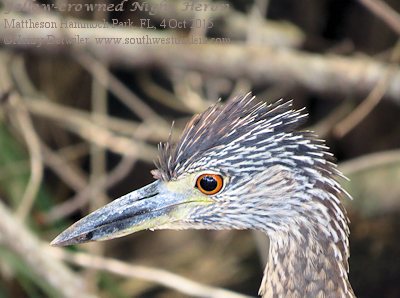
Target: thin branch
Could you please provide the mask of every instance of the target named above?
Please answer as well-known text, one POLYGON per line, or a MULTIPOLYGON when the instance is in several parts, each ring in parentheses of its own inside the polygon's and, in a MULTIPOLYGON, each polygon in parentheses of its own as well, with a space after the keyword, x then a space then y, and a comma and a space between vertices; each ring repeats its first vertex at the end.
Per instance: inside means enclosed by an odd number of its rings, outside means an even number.
POLYGON ((215 297, 236 298, 241 298, 250 297, 219 288, 207 286, 161 269, 144 266, 129 264, 113 259, 81 253, 71 253, 59 248, 49 248, 48 252, 54 257, 67 262, 87 268, 91 268, 109 272, 126 277, 136 278, 156 283, 193 297, 206 297, 211 298, 215 297))
POLYGON ((64 157, 67 161, 71 162, 78 159, 88 155, 89 147, 87 143, 82 141, 82 142, 69 145, 66 146, 57 150, 57 153, 64 157))
POLYGON ((268 4, 269 6, 268 0, 256 0, 253 4, 247 15, 247 21, 246 19, 247 24, 246 37, 245 41, 249 44, 263 44, 262 39, 262 34, 261 34, 265 20, 265 15, 267 14, 268 4))
POLYGON ((344 137, 346 135, 364 119, 369 115, 371 111, 375 108, 382 99, 386 92, 389 84, 391 75, 394 71, 389 71, 378 83, 367 97, 366 99, 362 101, 356 109, 349 115, 335 126, 333 131, 336 136, 340 138, 344 137))
POLYGON ((66 217, 86 205, 94 189, 106 189, 110 188, 117 183, 127 175, 132 168, 136 162, 136 160, 128 157, 124 157, 114 169, 107 175, 100 178, 95 182, 86 185, 75 195, 64 202, 60 204, 55 206, 45 215, 43 219, 46 224, 50 223, 61 219, 66 217))
MULTIPOLYGON (((133 158, 129 156, 123 156, 123 158, 118 164, 108 175, 104 175, 100 177, 95 181, 91 181, 88 185, 83 187, 76 195, 59 205, 52 208, 47 214, 43 220, 48 223, 56 221, 69 215, 85 205, 88 201, 93 191, 99 189, 104 190, 109 189, 125 177, 131 170, 137 161, 138 158, 133 158)), ((140 135, 145 138, 149 132, 146 128, 145 123, 139 126, 135 132, 135 136, 140 135)))
MULTIPOLYGON (((106 64, 102 64, 104 70, 95 77, 92 74, 91 95, 91 118, 94 123, 97 123, 97 117, 107 117, 108 113, 108 96, 110 72, 106 64)), ((90 144, 90 161, 89 184, 93 185, 100 182, 102 178, 106 176, 107 168, 107 159, 106 150, 94 144, 90 144)), ((106 192, 102 184, 97 187, 92 187, 89 197, 88 211, 90 212, 94 211, 104 205, 108 202, 107 198, 103 195, 106 192)), ((87 269, 83 275, 92 290, 97 288, 98 278, 97 273, 91 269, 87 269)), ((92 242, 87 247, 89 254, 104 255, 105 249, 105 242, 92 242)), ((107 11, 98 11, 93 16, 94 20, 108 19, 109 15, 107 11)), ((108 0, 101 0, 96 2, 100 4, 106 4, 108 0)))
POLYGON ((339 164, 339 170, 352 180, 348 184, 349 190, 355 199, 351 201, 347 200, 344 203, 348 205, 348 209, 356 213, 370 216, 394 213, 400 210, 400 201, 398 200, 399 186, 397 177, 400 167, 400 149, 390 150, 364 155, 339 164))
POLYGON ((16 92, 10 94, 8 90, 14 90, 12 80, 9 74, 9 69, 8 65, 9 59, 9 55, 5 54, 1 54, 0 58, 5 60, 1 63, 0 72, 1 81, 0 84, 0 91, 7 94, 7 101, 6 106, 11 120, 15 123, 15 127, 18 128, 27 145, 30 159, 30 177, 26 188, 17 211, 18 216, 22 221, 26 218, 33 205, 41 184, 43 176, 43 165, 41 156, 40 143, 39 138, 35 131, 29 114, 18 95, 16 92))
POLYGON ((354 104, 351 101, 345 100, 329 114, 314 125, 309 128, 313 131, 320 137, 322 138, 326 138, 338 124, 337 123, 339 122, 349 114, 353 108, 354 104))
POLYGON ((342 137, 346 135, 364 119, 369 115, 372 110, 376 107, 383 98, 386 93, 390 83, 391 79, 396 72, 398 67, 396 64, 400 57, 400 42, 398 42, 393 49, 390 58, 391 64, 382 77, 377 83, 376 85, 368 95, 365 100, 362 101, 353 112, 335 126, 334 132, 338 137, 342 137))
POLYGON ((74 191, 80 191, 85 187, 87 182, 87 178, 85 174, 63 158, 61 154, 55 152, 43 143, 41 144, 43 155, 43 160, 46 166, 52 170, 55 174, 59 176, 60 179, 74 191))
MULTIPOLYGON (((264 20, 264 18, 257 29, 258 41, 263 44, 278 47, 298 47, 302 45, 305 39, 305 35, 299 27, 287 21, 264 20)), ((248 16, 244 13, 238 11, 233 8, 231 4, 227 4, 230 5, 229 9, 220 9, 206 12, 208 16, 201 16, 200 19, 207 19, 212 20, 214 24, 218 24, 217 32, 212 32, 211 27, 208 31, 215 34, 216 33, 233 40, 244 41, 246 37, 248 26, 248 16)), ((187 20, 185 21, 190 24, 198 17, 199 12, 192 10, 188 10, 182 9, 183 1, 169 1, 169 9, 161 10, 156 14, 149 16, 160 23, 163 19, 173 19, 179 21, 187 20)), ((151 5, 156 5, 160 3, 159 0, 149 0, 145 1, 151 5)), ((259 4, 261 11, 265 12, 267 3, 259 4)), ((212 2, 203 0, 201 3, 206 5, 212 2)), ((202 28, 197 28, 205 31, 205 26, 202 28)), ((195 30, 197 26, 193 26, 195 30)), ((194 29, 190 32, 193 33, 194 29)), ((266 2, 265 0, 260 0, 266 2)))
POLYGON ((69 113, 74 111, 73 109, 49 103, 50 102, 40 101, 41 107, 45 106, 49 109, 46 114, 35 105, 40 102, 36 102, 36 99, 25 99, 28 109, 36 113, 44 115, 55 120, 68 130, 78 135, 82 138, 99 146, 120 154, 134 157, 138 157, 143 160, 152 163, 158 151, 152 146, 146 144, 138 140, 136 141, 125 137, 121 137, 110 131, 99 126, 90 120, 90 116, 86 117, 82 116, 88 113, 81 112, 81 114, 77 113, 69 113))
POLYGON ((175 93, 180 104, 185 106, 189 108, 193 113, 203 111, 211 104, 206 102, 206 97, 203 92, 204 91, 202 88, 204 85, 203 79, 200 73, 191 71, 187 72, 180 70, 171 71, 171 81, 173 85, 174 95, 175 93))
POLYGON ((150 123, 155 122, 158 126, 164 124, 165 126, 165 121, 146 104, 141 100, 123 84, 113 75, 110 73, 106 67, 88 54, 78 49, 73 56, 99 83, 109 90, 114 94, 129 108, 138 115, 141 119, 150 123))
POLYGON ((357 0, 363 5, 370 11, 384 22, 394 31, 400 36, 400 14, 398 13, 386 3, 382 1, 378 0, 357 0))
MULTIPOLYGON (((165 134, 169 136, 169 125, 161 118, 146 104, 117 79, 104 65, 85 52, 77 49, 76 54, 72 56, 85 68, 89 71, 94 79, 93 86, 94 98, 98 98, 99 91, 104 89, 103 96, 106 96, 107 90, 111 90, 123 103, 147 122, 151 130, 163 131, 162 127, 164 127, 165 134), (153 125, 155 121, 157 125, 153 125)), ((25 96, 39 93, 35 88, 29 78, 25 67, 24 60, 18 55, 15 60, 13 58, 14 66, 12 70, 15 78, 18 78, 18 88, 25 96)), ((93 122, 105 123, 114 126, 118 126, 114 128, 118 133, 126 131, 130 134, 137 130, 132 128, 133 125, 128 121, 117 119, 111 119, 106 114, 96 113, 93 122)), ((44 103, 46 110, 57 108, 56 106, 47 103, 47 99, 44 103)), ((42 112, 43 105, 38 109, 42 112)), ((137 135, 138 139, 142 136, 137 135)))
MULTIPOLYGON (((152 40, 164 40, 172 37, 165 32, 155 32, 132 28, 106 28, 101 30, 80 28, 74 28, 69 34, 78 34, 83 38, 88 38, 90 42, 79 46, 95 54, 95 56, 111 65, 129 68, 151 66, 159 66, 168 70, 174 69, 191 70, 232 79, 246 77, 254 83, 264 82, 279 83, 291 82, 320 94, 332 93, 346 95, 366 96, 373 88, 390 66, 371 58, 355 56, 351 57, 334 55, 322 55, 302 52, 286 48, 277 48, 265 46, 248 46, 241 44, 204 44, 200 45, 180 44, 171 44, 156 46, 152 45, 152 40), (142 44, 120 44, 100 45, 95 42, 97 38, 107 38, 135 39, 149 38, 150 42, 142 44)), ((8 28, 0 31, 0 40, 5 38, 12 39, 18 36, 22 39, 36 40, 49 33, 59 40, 65 39, 65 34, 57 28, 42 30, 18 28, 8 28)), ((58 54, 62 53, 71 54, 71 47, 42 45, 39 49, 36 44, 9 44, 8 48, 24 49, 42 54, 58 54)), ((400 103, 400 69, 398 66, 390 81, 386 95, 395 102, 400 103)), ((40 22, 42 18, 38 16, 24 16, 10 12, 8 17, 20 22, 30 19, 40 22)), ((56 16, 46 16, 46 21, 61 22, 56 16)), ((84 25, 88 21, 74 20, 84 25)))
POLYGON ((400 163, 400 150, 389 150, 370 154, 355 158, 345 162, 340 163, 339 166, 340 171, 344 173, 347 176, 376 167, 386 166, 388 165, 400 163))
POLYGON ((40 146, 40 140, 34 128, 28 112, 17 95, 12 95, 10 99, 11 109, 12 114, 11 117, 14 116, 19 128, 20 132, 26 143, 28 148, 30 160, 30 176, 29 181, 17 211, 17 215, 21 220, 25 220, 33 205, 41 184, 43 177, 43 164, 40 146))
POLYGON ((98 115, 95 123, 90 120, 90 113, 85 111, 58 104, 46 99, 34 99, 25 100, 25 103, 29 112, 35 115, 53 120, 59 122, 64 126, 70 127, 78 127, 91 125, 95 125, 99 127, 99 129, 106 129, 116 133, 130 137, 130 138, 134 136, 139 140, 148 140, 157 142, 164 139, 168 138, 169 132, 169 128, 158 127, 157 129, 147 126, 140 129, 149 131, 145 138, 135 133, 140 124, 133 121, 129 121, 109 116, 104 116, 98 115), (64 116, 68 114, 68 118, 64 116))
POLYGON ((10 210, 6 207, 0 198, 0 232, 2 244, 20 257, 26 264, 33 271, 48 284, 58 292, 61 297, 72 298, 80 297, 84 298, 95 297, 86 290, 81 278, 78 274, 74 273, 56 258, 48 254, 45 248, 49 244, 43 244, 19 221, 11 214, 10 210))
MULTIPOLYGON (((61 204, 53 207, 50 211, 43 216, 42 222, 47 223, 64 218, 73 212, 85 205, 90 197, 90 191, 84 189, 89 188, 91 189, 92 185, 88 185, 88 177, 78 169, 74 167, 64 159, 61 155, 54 152, 44 144, 42 144, 42 148, 44 156, 44 162, 55 174, 77 193, 82 193, 83 191, 86 195, 80 200, 68 200, 61 204), (69 207, 66 212, 64 207, 65 203, 69 207)), ((103 190, 97 194, 100 199, 105 202, 110 200, 103 190)))
POLYGON ((144 72, 137 78, 137 82, 146 94, 148 96, 152 99, 156 101, 169 108, 173 109, 177 111, 188 113, 189 112, 200 112, 198 111, 194 111, 189 105, 185 105, 185 102, 180 102, 176 96, 171 92, 165 89, 153 81, 149 73, 148 72, 144 72))
MULTIPOLYGON (((61 107, 51 103, 47 100, 38 101, 27 97, 21 99, 16 93, 14 94, 21 106, 20 110, 24 109, 29 111, 34 110, 39 114, 43 113, 47 110, 47 116, 55 120, 61 121, 68 130, 78 135, 84 139, 99 146, 120 154, 128 156, 137 157, 148 162, 153 162, 154 158, 157 154, 157 150, 152 146, 138 140, 137 141, 124 137, 120 137, 115 133, 101 127, 96 124, 92 121, 89 112, 83 115, 78 113, 70 113, 72 110, 65 107, 61 107), (37 107, 38 102, 41 106, 37 107)), ((32 138, 32 129, 28 129, 29 122, 20 124, 25 126, 21 133, 30 133, 26 137, 32 138)), ((11 81, 9 74, 4 70, 3 80, 11 81)), ((24 204, 21 208, 26 212, 29 206, 24 204)), ((40 153, 40 142, 36 141, 37 148, 40 153)), ((37 169, 37 165, 35 169, 36 184, 37 182, 37 169)), ((34 189, 29 189, 29 194, 32 194, 34 189)), ((30 144, 35 144, 29 138, 30 144)), ((36 156, 41 158, 40 154, 36 156)), ((141 127, 141 131, 145 128, 141 127)), ((150 131, 147 135, 151 135, 150 131)), ((138 134, 139 137, 143 134, 138 134)), ((28 117, 30 115, 26 112, 28 117)), ((159 129, 161 125, 156 128, 159 129)))
MULTIPOLYGON (((107 168, 107 161, 106 150, 94 144, 91 144, 90 149, 90 172, 89 179, 91 186, 101 180, 101 177, 106 176, 107 168)), ((105 118, 108 112, 107 101, 107 92, 108 88, 106 86, 102 86, 94 77, 92 81, 91 109, 93 122, 96 122, 98 116, 105 118)), ((108 201, 105 197, 100 195, 104 193, 104 188, 100 186, 92 189, 89 201, 89 212, 91 212, 106 204, 108 201)), ((98 242, 100 243, 94 243, 89 247, 91 253, 98 254, 104 254, 104 243, 98 242)), ((95 277, 92 273, 88 273, 90 276, 91 284, 95 284, 95 277)), ((105 77, 103 78, 106 82, 108 79, 108 72, 104 72, 105 77)))

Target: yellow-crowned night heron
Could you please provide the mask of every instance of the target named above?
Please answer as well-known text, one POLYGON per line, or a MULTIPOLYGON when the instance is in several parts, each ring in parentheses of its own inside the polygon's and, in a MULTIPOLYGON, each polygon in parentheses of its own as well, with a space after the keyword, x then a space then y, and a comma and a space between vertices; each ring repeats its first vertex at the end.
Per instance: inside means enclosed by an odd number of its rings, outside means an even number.
POLYGON ((327 147, 310 132, 295 132, 296 128, 304 121, 306 115, 291 108, 291 102, 278 101, 274 104, 256 103, 249 94, 230 101, 225 105, 216 104, 201 114, 195 116, 187 125, 179 142, 174 147, 168 142, 161 145, 157 168, 153 173, 157 181, 122 197, 83 218, 58 236, 51 244, 56 245, 67 245, 96 240, 102 240, 114 238, 145 229, 253 229, 265 232, 270 238, 269 259, 259 293, 265 297, 355 297, 348 279, 349 235, 348 220, 340 198, 347 195, 335 178, 341 175, 331 161, 332 155, 327 152, 327 147))

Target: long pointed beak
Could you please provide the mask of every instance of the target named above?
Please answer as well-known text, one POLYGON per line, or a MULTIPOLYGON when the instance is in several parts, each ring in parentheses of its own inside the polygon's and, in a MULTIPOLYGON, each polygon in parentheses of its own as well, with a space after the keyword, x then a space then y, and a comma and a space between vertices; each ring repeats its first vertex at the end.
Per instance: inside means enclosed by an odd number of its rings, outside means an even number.
POLYGON ((138 231, 146 229, 156 228, 165 224, 169 224, 178 218, 179 214, 174 213, 178 206, 185 203, 187 199, 181 194, 168 191, 161 181, 156 181, 142 188, 113 201, 83 218, 71 226, 55 238, 50 244, 54 246, 63 246, 81 243, 98 240, 103 240, 120 237, 138 231))

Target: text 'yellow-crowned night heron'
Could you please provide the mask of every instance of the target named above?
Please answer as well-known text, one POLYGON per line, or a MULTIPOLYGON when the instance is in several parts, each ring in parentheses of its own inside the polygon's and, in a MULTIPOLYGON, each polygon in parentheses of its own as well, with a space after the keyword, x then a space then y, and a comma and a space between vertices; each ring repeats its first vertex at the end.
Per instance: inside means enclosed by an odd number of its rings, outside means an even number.
POLYGON ((225 105, 215 104, 201 114, 194 116, 187 125, 179 142, 174 147, 168 142, 160 146, 160 154, 153 174, 157 180, 110 203, 80 220, 58 236, 51 244, 60 246, 114 238, 145 229, 253 229, 265 232, 270 238, 269 258, 259 293, 264 297, 355 297, 348 279, 349 233, 347 216, 340 199, 347 195, 335 178, 342 176, 331 161, 332 157, 323 142, 307 131, 297 132, 296 128, 305 121, 306 115, 291 108, 291 102, 279 101, 270 105, 255 102, 254 97, 248 95, 231 100, 225 105))

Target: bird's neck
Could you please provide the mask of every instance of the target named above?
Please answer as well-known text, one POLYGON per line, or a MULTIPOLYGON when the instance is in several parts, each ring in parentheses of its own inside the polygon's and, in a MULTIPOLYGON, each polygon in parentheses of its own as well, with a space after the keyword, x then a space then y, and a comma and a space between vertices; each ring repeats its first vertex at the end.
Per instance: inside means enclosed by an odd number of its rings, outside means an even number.
POLYGON ((301 226, 295 231, 270 235, 270 243, 269 260, 264 275, 260 290, 260 294, 264 297, 355 297, 352 290, 347 276, 348 268, 347 257, 348 259, 347 238, 345 235, 346 241, 342 241, 339 237, 334 237, 330 234, 322 231, 317 231, 311 226, 306 226, 301 226))

